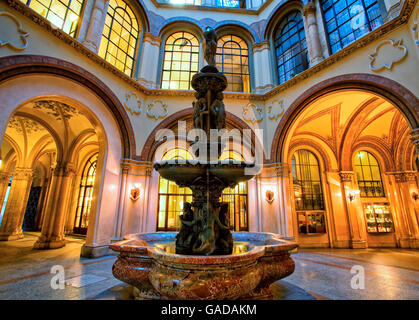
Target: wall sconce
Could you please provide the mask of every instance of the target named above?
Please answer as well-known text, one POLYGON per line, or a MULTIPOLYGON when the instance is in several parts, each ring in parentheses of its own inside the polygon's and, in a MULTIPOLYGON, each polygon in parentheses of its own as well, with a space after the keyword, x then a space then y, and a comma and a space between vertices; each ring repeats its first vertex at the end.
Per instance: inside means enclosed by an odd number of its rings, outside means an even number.
POLYGON ((273 191, 269 189, 267 191, 266 189, 265 196, 265 200, 269 203, 271 204, 274 200, 275 199, 275 195, 274 191, 273 191))
POLYGON ((139 199, 142 195, 143 191, 142 189, 142 185, 139 183, 137 184, 133 184, 135 185, 131 187, 130 194, 129 196, 131 200, 135 201, 139 199))
POLYGON ((417 192, 412 192, 411 197, 412 195, 413 200, 415 201, 419 199, 419 196, 417 192))
POLYGON ((351 201, 355 200, 355 197, 360 194, 360 190, 355 190, 351 193, 348 193, 348 197, 349 201, 353 202, 351 201))

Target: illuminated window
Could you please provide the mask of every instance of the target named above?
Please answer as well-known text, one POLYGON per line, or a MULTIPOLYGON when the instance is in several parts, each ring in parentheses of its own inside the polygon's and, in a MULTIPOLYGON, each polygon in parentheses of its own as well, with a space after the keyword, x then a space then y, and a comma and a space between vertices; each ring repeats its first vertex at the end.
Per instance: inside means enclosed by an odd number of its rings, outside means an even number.
POLYGON ((295 207, 297 212, 299 232, 307 234, 310 233, 322 233, 326 232, 325 227, 324 209, 325 209, 322 189, 319 164, 317 159, 313 153, 307 150, 299 150, 294 153, 291 161, 295 203, 295 207))
POLYGON ((361 151, 356 154, 354 161, 358 184, 360 192, 360 197, 385 197, 384 189, 383 187, 380 169, 378 163, 376 159, 371 153, 365 151, 361 151))
POLYGON ((274 38, 275 51, 279 83, 283 83, 308 68, 308 59, 307 46, 305 36, 304 25, 300 11, 292 11, 283 19, 276 32, 274 38))
POLYGON ((199 41, 195 36, 187 32, 177 32, 168 37, 165 44, 162 78, 161 88, 166 89, 172 89, 189 90, 192 77, 198 70, 199 48, 199 41))
POLYGON ((366 216, 367 227, 367 231, 371 233, 381 233, 394 232, 394 228, 391 210, 389 203, 369 203, 364 205, 364 212, 366 216))
MULTIPOLYGON (((192 191, 188 188, 180 188, 175 183, 159 177, 159 195, 158 206, 157 231, 174 231, 179 229, 179 216, 182 212, 184 202, 192 202, 192 191)), ((231 227, 236 231, 248 231, 247 186, 247 182, 241 182, 234 188, 226 188, 222 193, 221 201, 229 203, 230 223, 231 227)), ((185 150, 178 148, 167 151, 161 160, 180 159, 193 159, 193 156, 185 150)), ((226 151, 221 155, 220 160, 243 160, 242 156, 236 152, 230 151, 226 151)))
POLYGON ((326 29, 329 39, 329 43, 332 54, 340 50, 369 32, 377 28, 383 24, 379 6, 377 0, 342 0, 338 1, 326 0, 321 0, 321 4, 325 22, 326 29))
POLYGON ((64 31, 70 35, 70 36, 75 37, 78 30, 79 23, 82 10, 84 2, 83 0, 20 0, 32 9, 47 19, 56 26, 64 31))
POLYGON ((216 64, 220 71, 222 71, 227 78, 228 82, 227 91, 242 92, 250 92, 249 83, 249 59, 248 46, 244 40, 234 35, 222 36, 218 41, 217 46, 216 64))
POLYGON ((97 160, 98 155, 96 154, 89 159, 86 163, 83 171, 80 184, 79 195, 77 205, 74 227, 73 232, 77 234, 86 234, 87 232, 89 215, 91 210, 93 193, 95 178, 96 174, 97 160))
POLYGON ((137 42, 140 30, 136 17, 130 7, 123 0, 110 0, 99 50, 99 55, 113 65, 131 77, 133 71, 134 65, 137 42))

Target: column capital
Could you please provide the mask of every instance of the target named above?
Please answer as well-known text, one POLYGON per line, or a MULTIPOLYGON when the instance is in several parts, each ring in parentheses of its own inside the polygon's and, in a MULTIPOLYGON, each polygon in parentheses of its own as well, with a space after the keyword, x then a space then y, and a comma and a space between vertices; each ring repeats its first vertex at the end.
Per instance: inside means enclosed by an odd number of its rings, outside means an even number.
POLYGON ((262 52, 260 51, 269 50, 270 48, 270 44, 269 40, 265 40, 257 43, 253 43, 252 45, 252 49, 253 53, 262 52))
POLYGON ((0 172, 0 183, 9 178, 10 174, 9 172, 0 172))
POLYGON ((280 177, 285 178, 289 177, 290 169, 289 165, 286 163, 279 163, 275 164, 275 169, 277 177, 280 177))
POLYGON ((308 1, 303 7, 303 15, 306 16, 309 14, 314 14, 316 11, 316 6, 314 2, 308 1))
POLYGON ((76 174, 76 168, 74 164, 69 162, 68 163, 62 164, 57 164, 53 169, 53 175, 58 176, 70 176, 74 174, 76 174))
POLYGON ((34 170, 31 168, 24 168, 18 167, 14 169, 13 174, 13 180, 28 180, 33 178, 34 174, 34 170))
POLYGON ((339 174, 340 178, 342 183, 348 182, 352 182, 352 179, 354 175, 354 172, 350 171, 340 171, 339 174))
POLYGON ((162 39, 160 37, 156 36, 151 33, 147 32, 145 32, 143 38, 143 43, 145 43, 147 42, 152 45, 155 46, 159 47, 161 43, 162 39))
POLYGON ((416 180, 416 172, 412 171, 407 171, 403 172, 391 172, 387 174, 392 175, 394 176, 397 183, 410 182, 415 182, 416 180))

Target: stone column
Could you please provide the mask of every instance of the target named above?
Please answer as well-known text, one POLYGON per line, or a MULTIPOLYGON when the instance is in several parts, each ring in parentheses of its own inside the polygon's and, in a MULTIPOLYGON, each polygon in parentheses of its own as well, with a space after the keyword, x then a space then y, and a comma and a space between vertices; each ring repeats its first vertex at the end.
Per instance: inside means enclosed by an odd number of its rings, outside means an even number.
POLYGON ((348 218, 350 233, 350 244, 352 248, 367 248, 366 236, 366 232, 364 227, 362 215, 363 215, 363 211, 362 204, 360 200, 359 195, 355 197, 352 201, 349 198, 349 194, 354 192, 354 185, 355 185, 353 180, 354 172, 348 171, 341 171, 339 173, 341 180, 342 193, 344 204, 345 204, 348 218))
POLYGON ((114 237, 110 240, 113 242, 121 240, 124 234, 123 226, 123 222, 126 211, 126 205, 127 197, 126 199, 127 189, 127 178, 129 171, 130 166, 125 163, 121 163, 121 175, 118 206, 116 215, 114 233, 114 237))
POLYGON ((0 229, 0 240, 14 240, 23 238, 22 227, 25 212, 34 173, 33 169, 29 168, 15 168, 13 175, 13 180, 8 200, 0 229))
POLYGON ((99 46, 103 31, 105 20, 106 15, 109 3, 109 0, 94 0, 94 4, 91 15, 85 39, 82 43, 88 48, 96 53, 98 52, 99 46))
POLYGON ((51 179, 51 185, 46 207, 45 208, 45 215, 40 236, 34 246, 37 249, 50 249, 63 247, 65 245, 64 234, 64 227, 68 204, 72 178, 75 173, 75 169, 72 163, 68 163, 64 165, 57 165, 54 169, 51 179))
POLYGON ((278 199, 280 207, 281 227, 283 230, 284 239, 295 240, 296 236, 294 232, 295 229, 293 223, 293 214, 295 214, 292 209, 292 202, 294 198, 292 195, 290 176, 290 168, 288 164, 282 163, 278 163, 276 169, 276 173, 278 181, 279 188, 278 189, 278 199))
POLYGON ((269 90, 273 88, 273 82, 274 74, 272 71, 271 65, 270 45, 269 41, 263 41, 259 43, 254 43, 252 47, 254 64, 254 73, 255 93, 264 93, 269 90))
POLYGON ((311 1, 304 5, 303 10, 303 14, 305 18, 306 28, 305 27, 306 38, 309 56, 310 62, 310 67, 320 62, 324 59, 322 51, 316 17, 316 5, 311 1))
POLYGON ((140 67, 137 80, 146 87, 154 89, 160 86, 157 83, 157 73, 159 69, 158 66, 159 61, 160 51, 161 38, 157 37, 150 33, 146 32, 143 37, 141 58, 140 67))
POLYGON ((399 210, 393 210, 393 214, 397 213, 400 224, 399 246, 403 248, 419 248, 419 226, 416 212, 419 200, 414 200, 414 194, 418 194, 417 177, 417 173, 412 171, 408 171, 404 172, 399 172, 391 173, 395 179, 395 190, 400 201, 399 210))

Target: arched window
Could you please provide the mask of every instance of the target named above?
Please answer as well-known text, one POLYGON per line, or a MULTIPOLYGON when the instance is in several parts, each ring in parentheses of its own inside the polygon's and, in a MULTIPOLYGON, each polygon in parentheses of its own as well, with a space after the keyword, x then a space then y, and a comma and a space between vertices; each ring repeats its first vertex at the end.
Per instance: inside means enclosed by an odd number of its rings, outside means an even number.
POLYGON ((227 78, 228 82, 227 91, 242 92, 250 92, 249 71, 249 58, 248 45, 242 38, 232 35, 222 36, 218 41, 217 46, 216 64, 220 71, 222 71, 227 78))
POLYGON ((326 0, 321 0, 321 4, 326 27, 326 31, 328 35, 332 55, 333 54, 361 37, 367 33, 377 28, 383 24, 383 21, 381 17, 380 8, 377 0, 342 0, 338 1, 326 0))
POLYGON ((64 31, 70 35, 70 36, 75 37, 78 30, 79 23, 82 10, 84 4, 84 0, 20 0, 32 9, 48 20, 56 26, 64 31))
POLYGON ((370 153, 366 151, 359 151, 356 155, 354 161, 358 184, 360 192, 360 197, 385 197, 385 195, 382 181, 380 169, 377 161, 375 157, 370 153))
POLYGON ((367 232, 372 233, 383 233, 394 232, 394 226, 392 217, 390 204, 386 201, 385 196, 379 164, 374 156, 370 153, 366 151, 359 151, 355 156, 354 162, 359 191, 366 219, 367 227, 367 232), (381 198, 373 201, 370 198, 381 198))
POLYGON ((165 46, 162 76, 161 87, 164 89, 172 89, 189 90, 192 77, 198 70, 199 48, 199 42, 197 38, 190 33, 181 31, 183 32, 177 32, 169 36, 166 41, 165 46))
POLYGON ((77 234, 86 234, 87 232, 89 215, 91 210, 93 193, 96 171, 98 154, 95 154, 87 161, 84 167, 80 183, 79 194, 76 211, 74 227, 73 228, 73 232, 77 234))
POLYGON ((308 59, 307 46, 305 36, 304 25, 300 11, 292 11, 284 18, 275 33, 274 40, 275 51, 279 83, 283 83, 308 68, 308 59))
POLYGON ((320 169, 318 161, 315 155, 311 152, 307 150, 299 150, 294 153, 291 160, 295 202, 295 207, 297 212, 299 232, 302 233, 325 233, 325 222, 324 213, 325 207, 320 174, 320 169))
POLYGON ((123 0, 110 0, 99 50, 98 54, 110 63, 131 77, 132 74, 135 60, 136 48, 140 30, 136 17, 130 7, 123 0))
MULTIPOLYGON (((174 183, 159 176, 159 195, 158 206, 157 231, 173 231, 178 229, 179 225, 179 216, 182 212, 184 202, 192 202, 192 191, 188 188, 180 188, 174 183)), ((221 200, 229 203, 230 219, 230 225, 237 231, 248 231, 247 186, 246 181, 238 184, 235 188, 226 188, 223 192, 221 200)), ((161 160, 180 159, 193 159, 193 156, 185 150, 177 148, 166 152, 161 160)), ((235 152, 230 152, 226 151, 221 155, 220 160, 243 160, 242 156, 235 152)))

